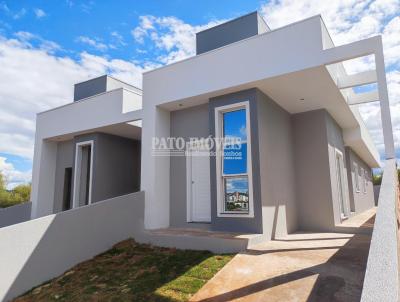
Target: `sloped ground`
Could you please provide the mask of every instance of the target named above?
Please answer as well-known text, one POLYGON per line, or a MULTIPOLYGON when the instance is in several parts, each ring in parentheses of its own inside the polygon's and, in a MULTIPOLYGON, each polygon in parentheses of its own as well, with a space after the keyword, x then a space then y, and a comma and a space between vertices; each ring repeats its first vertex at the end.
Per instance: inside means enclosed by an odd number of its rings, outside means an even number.
POLYGON ((74 267, 63 275, 33 289, 29 292, 15 300, 19 302, 34 301, 136 301, 186 301, 195 293, 227 263, 232 259, 233 255, 217 255, 204 251, 187 251, 155 247, 148 245, 139 244, 132 240, 127 240, 118 244, 108 251, 74 267))
MULTIPOLYGON (((371 236, 367 234, 317 233, 300 233, 289 235, 257 246, 238 255, 228 264, 196 294, 192 297, 191 301, 213 302, 220 301, 263 301, 274 302, 283 301, 287 302, 294 301, 341 301, 345 302, 360 301, 371 236)), ((373 226, 374 216, 366 224, 373 226)))

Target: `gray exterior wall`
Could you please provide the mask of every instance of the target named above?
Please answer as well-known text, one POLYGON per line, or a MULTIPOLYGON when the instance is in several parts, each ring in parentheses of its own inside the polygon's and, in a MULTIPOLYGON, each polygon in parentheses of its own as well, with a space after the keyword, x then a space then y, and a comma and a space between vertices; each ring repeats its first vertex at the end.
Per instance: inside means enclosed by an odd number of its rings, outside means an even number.
POLYGON ((30 202, 24 202, 26 203, 19 204, 12 206, 4 208, 0 208, 0 228, 19 223, 27 221, 31 219, 31 211, 32 203, 30 202))
POLYGON ((298 208, 299 229, 303 230, 318 231, 334 231, 336 226, 341 223, 338 184, 336 168, 336 150, 343 154, 343 177, 344 193, 346 201, 349 205, 349 193, 347 176, 346 159, 342 130, 326 110, 318 110, 292 115, 292 122, 294 134, 294 143, 296 179, 296 187, 298 208))
POLYGON ((196 34, 196 54, 200 54, 232 43, 239 41, 264 32, 269 30, 269 29, 265 22, 257 12, 248 14, 200 32, 196 34))
POLYGON ((359 213, 371 208, 375 206, 375 201, 374 190, 372 180, 372 171, 370 167, 354 152, 348 147, 346 147, 346 156, 347 176, 348 182, 350 203, 352 212, 359 213), (355 176, 354 163, 356 163, 359 171, 361 166, 367 174, 366 181, 366 190, 364 193, 363 186, 364 176, 359 174, 359 178, 360 190, 357 192, 355 184, 355 176))
POLYGON ((64 184, 64 177, 65 169, 70 167, 73 168, 74 162, 74 143, 72 139, 68 141, 58 142, 57 145, 57 158, 56 165, 54 203, 53 213, 56 213, 62 211, 63 200, 64 184))
POLYGON ((75 165, 75 156, 76 144, 80 142, 93 140, 93 147, 92 151, 93 155, 92 203, 134 192, 140 191, 140 172, 141 150, 140 141, 133 140, 117 136, 101 133, 93 133, 76 137, 72 140, 57 143, 57 158, 55 180, 54 213, 62 211, 64 186, 64 175, 66 168, 72 167, 71 202, 71 207, 73 198, 75 165))
POLYGON ((258 92, 256 88, 221 96, 210 99, 209 106, 210 134, 215 138, 215 117, 214 113, 216 107, 223 106, 240 102, 249 101, 250 107, 250 121, 251 143, 253 194, 254 218, 242 217, 217 217, 217 211, 216 165, 216 158, 211 156, 210 161, 211 209, 212 230, 238 232, 263 233, 262 208, 260 182, 260 169, 259 152, 257 110, 257 100, 258 92))
POLYGON ((339 187, 337 176, 336 159, 336 150, 340 151, 343 156, 343 179, 344 193, 347 205, 349 202, 349 191, 348 187, 345 151, 344 142, 341 128, 326 110, 325 112, 326 128, 328 143, 329 163, 331 183, 332 201, 334 225, 341 224, 340 202, 338 189, 339 187))
POLYGON ((299 228, 303 230, 331 230, 334 226, 330 170, 330 166, 328 150, 328 142, 326 122, 326 111, 322 110, 318 110, 292 115, 292 121, 294 140, 295 174, 296 182, 296 194, 299 228))
POLYGON ((290 114, 283 109, 267 96, 258 90, 257 95, 258 131, 260 162, 260 176, 262 207, 263 225, 263 232, 267 238, 272 238, 295 231, 298 227, 297 217, 295 175, 293 147, 293 137, 290 114))
POLYGON ((79 142, 93 140, 94 144, 92 152, 93 157, 92 203, 118 196, 134 192, 139 191, 140 187, 140 142, 117 136, 101 133, 96 133, 76 137, 74 141, 75 144, 79 142))
MULTIPOLYGON (((186 169, 186 158, 183 156, 172 156, 170 159, 170 225, 173 227, 200 227, 207 228, 210 224, 187 223, 187 203, 186 192, 187 188, 186 169)), ((209 121, 208 104, 205 104, 171 112, 170 117, 170 137, 183 137, 187 142, 190 137, 208 137, 209 133, 209 121)))
POLYGON ((84 82, 78 83, 74 85, 74 101, 77 101, 94 95, 102 93, 107 91, 107 77, 105 74, 104 76, 98 77, 84 82))

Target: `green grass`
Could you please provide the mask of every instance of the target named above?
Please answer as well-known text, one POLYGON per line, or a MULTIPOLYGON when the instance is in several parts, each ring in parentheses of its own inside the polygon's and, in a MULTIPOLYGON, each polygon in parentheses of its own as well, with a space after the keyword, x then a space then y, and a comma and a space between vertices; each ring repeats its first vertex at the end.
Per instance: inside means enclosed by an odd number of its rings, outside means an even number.
POLYGON ((158 301, 186 301, 195 293, 227 263, 232 259, 233 255, 216 255, 206 251, 198 251, 180 250, 155 247, 148 245, 139 244, 132 240, 127 240, 118 244, 108 251, 76 266, 59 277, 34 289, 15 300, 20 302, 27 301, 141 301, 145 302, 158 301))

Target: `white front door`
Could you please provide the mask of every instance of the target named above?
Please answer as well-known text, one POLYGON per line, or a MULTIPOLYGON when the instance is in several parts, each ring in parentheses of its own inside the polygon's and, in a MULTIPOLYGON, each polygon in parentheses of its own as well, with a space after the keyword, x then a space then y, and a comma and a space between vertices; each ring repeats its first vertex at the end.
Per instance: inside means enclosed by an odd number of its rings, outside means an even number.
POLYGON ((210 188, 210 160, 207 148, 205 146, 198 143, 191 144, 193 145, 188 145, 187 154, 187 195, 188 201, 187 205, 188 209, 187 214, 187 220, 190 222, 211 222, 211 211, 210 188))

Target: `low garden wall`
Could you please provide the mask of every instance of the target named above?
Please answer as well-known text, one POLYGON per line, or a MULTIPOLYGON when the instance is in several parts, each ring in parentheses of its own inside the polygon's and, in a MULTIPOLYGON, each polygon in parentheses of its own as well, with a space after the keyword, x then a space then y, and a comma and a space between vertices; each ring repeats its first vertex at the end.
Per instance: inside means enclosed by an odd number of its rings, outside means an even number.
POLYGON ((109 249, 116 243, 128 238, 132 238, 143 232, 144 202, 144 192, 138 192, 95 203, 91 205, 43 217, 6 227, 0 229, 0 301, 7 301, 52 278, 56 277, 75 265, 109 249))
POLYGON ((399 302, 399 282, 398 237, 398 219, 397 215, 398 211, 398 187, 398 183, 396 167, 396 159, 386 160, 379 196, 378 205, 369 253, 361 299, 362 302, 375 302, 379 301, 392 302, 399 302))

